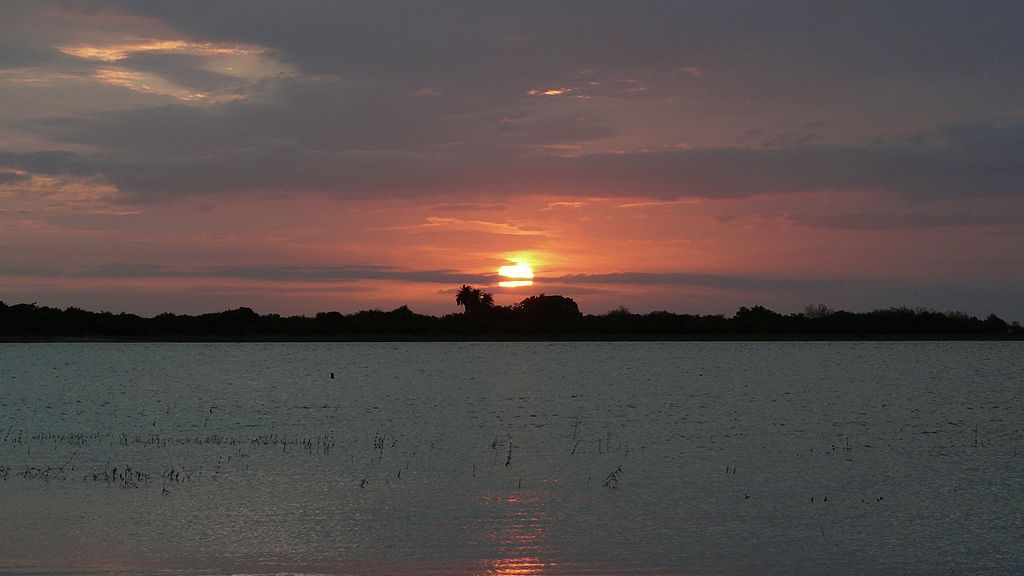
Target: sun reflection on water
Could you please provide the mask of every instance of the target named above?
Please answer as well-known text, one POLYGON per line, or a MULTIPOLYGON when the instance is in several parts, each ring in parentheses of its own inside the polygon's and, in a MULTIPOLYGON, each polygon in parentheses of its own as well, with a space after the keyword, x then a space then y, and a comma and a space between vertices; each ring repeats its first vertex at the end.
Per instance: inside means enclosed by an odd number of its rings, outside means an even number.
POLYGON ((495 515, 492 530, 486 535, 486 539, 496 544, 496 557, 485 560, 481 570, 475 574, 481 576, 525 576, 545 574, 557 568, 557 563, 545 559, 545 524, 553 519, 545 516, 539 496, 535 494, 528 496, 513 493, 504 497, 494 497, 491 501, 495 508, 495 515))
POLYGON ((526 557, 517 559, 500 559, 493 561, 493 565, 479 574, 482 576, 525 576, 543 574, 545 570, 555 567, 555 564, 541 562, 539 558, 531 557, 526 557))

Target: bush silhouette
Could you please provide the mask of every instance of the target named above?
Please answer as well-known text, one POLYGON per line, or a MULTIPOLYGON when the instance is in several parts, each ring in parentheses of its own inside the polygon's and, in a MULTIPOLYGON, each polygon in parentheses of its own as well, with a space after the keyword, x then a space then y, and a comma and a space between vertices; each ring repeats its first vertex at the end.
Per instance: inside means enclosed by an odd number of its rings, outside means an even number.
POLYGON ((594 338, 728 338, 732 337, 901 338, 1024 338, 1024 330, 1018 322, 1008 323, 992 313, 983 320, 960 312, 943 313, 925 309, 895 308, 859 313, 831 309, 822 305, 808 307, 803 314, 784 315, 759 305, 739 308, 733 316, 679 314, 663 311, 635 315, 623 306, 602 315, 583 315, 573 298, 543 294, 532 296, 510 306, 495 306, 487 293, 464 285, 474 299, 464 312, 437 317, 419 314, 404 305, 391 311, 367 310, 346 314, 335 311, 317 313, 314 317, 262 315, 246 307, 195 316, 161 313, 150 319, 127 313, 91 312, 73 306, 62 310, 29 303, 9 305, 0 301, 0 339, 95 338, 172 340, 177 339, 206 339, 381 338, 400 337, 431 338, 498 337, 519 335, 594 338))

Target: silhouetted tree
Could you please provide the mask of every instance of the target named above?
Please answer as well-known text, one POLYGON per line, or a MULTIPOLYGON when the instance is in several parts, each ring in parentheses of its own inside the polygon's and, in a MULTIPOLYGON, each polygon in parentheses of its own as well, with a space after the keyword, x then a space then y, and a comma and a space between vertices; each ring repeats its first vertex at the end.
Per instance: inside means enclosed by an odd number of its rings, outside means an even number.
POLYGON ((1024 331, 1019 322, 1008 323, 992 313, 983 320, 957 311, 943 313, 925 309, 897 308, 860 313, 811 307, 810 313, 782 315, 761 306, 741 307, 731 319, 720 315, 682 315, 664 311, 636 315, 621 307, 606 314, 583 316, 573 299, 556 295, 531 296, 510 307, 495 306, 492 295, 465 285, 455 298, 467 311, 438 318, 417 314, 404 305, 392 311, 370 310, 347 314, 326 311, 311 318, 302 316, 282 317, 276 314, 259 315, 248 307, 196 316, 163 313, 149 319, 126 313, 92 312, 73 307, 63 309, 27 304, 0 303, 0 339, 80 337, 165 339, 188 338, 243 338, 324 336, 342 338, 350 336, 379 337, 393 335, 463 335, 482 334, 590 335, 610 337, 691 337, 697 335, 719 337, 761 335, 771 336, 816 335, 831 337, 969 337, 1024 338, 1024 331))
POLYGON ((755 333, 777 331, 781 328, 784 330, 783 323, 783 316, 771 310, 759 305, 751 307, 740 307, 734 316, 732 322, 738 328, 740 332, 746 332, 755 333))
POLYGON ((317 327, 317 331, 327 334, 337 334, 343 332, 346 327, 346 319, 340 312, 334 311, 329 312, 321 312, 316 314, 315 321, 317 327))
POLYGON ((987 331, 998 334, 1001 333, 1005 334, 1005 333, 1009 332, 1011 327, 1003 320, 994 314, 990 314, 984 321, 984 326, 987 331))
POLYGON ((474 309, 481 299, 481 291, 468 285, 463 285, 455 297, 456 304, 465 307, 465 313, 468 314, 474 309))
POLYGON ((494 301, 492 295, 481 290, 467 285, 463 285, 457 294, 455 299, 457 304, 465 307, 465 313, 468 315, 473 315, 488 311, 494 307, 494 301))
POLYGON ((806 305, 803 314, 804 317, 810 319, 824 318, 832 314, 834 311, 824 304, 806 305))
POLYGON ((520 326, 532 332, 563 332, 570 331, 576 327, 583 318, 575 301, 570 298, 558 295, 549 296, 541 294, 537 296, 531 296, 512 306, 512 311, 520 326))

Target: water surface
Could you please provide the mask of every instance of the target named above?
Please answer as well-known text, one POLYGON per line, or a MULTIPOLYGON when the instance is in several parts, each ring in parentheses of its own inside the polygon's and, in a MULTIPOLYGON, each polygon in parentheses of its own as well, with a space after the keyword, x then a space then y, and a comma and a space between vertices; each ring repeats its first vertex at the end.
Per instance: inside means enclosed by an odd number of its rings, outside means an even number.
POLYGON ((686 343, 435 343, 7 344, 0 347, 0 572, 158 574, 858 574, 1015 574, 1024 572, 1024 401, 1024 346, 1014 342, 956 342, 686 343))

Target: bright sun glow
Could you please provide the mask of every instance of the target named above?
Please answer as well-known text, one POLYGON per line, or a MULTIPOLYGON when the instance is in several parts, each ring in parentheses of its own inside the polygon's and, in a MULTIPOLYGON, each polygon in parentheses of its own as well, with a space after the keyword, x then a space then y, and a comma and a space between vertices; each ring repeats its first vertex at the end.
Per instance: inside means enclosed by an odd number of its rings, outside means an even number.
POLYGON ((503 266, 499 268, 499 275, 509 280, 500 281, 498 286, 509 288, 532 286, 533 282, 534 274, 530 266, 524 262, 517 262, 513 265, 503 266))

